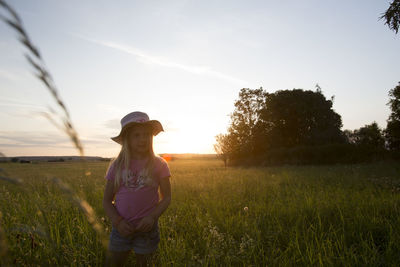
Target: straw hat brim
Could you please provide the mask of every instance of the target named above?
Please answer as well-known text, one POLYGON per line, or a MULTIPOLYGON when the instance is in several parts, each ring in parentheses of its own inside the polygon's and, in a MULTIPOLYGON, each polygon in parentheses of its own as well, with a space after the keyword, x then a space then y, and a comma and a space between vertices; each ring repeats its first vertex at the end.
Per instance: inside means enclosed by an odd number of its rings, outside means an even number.
POLYGON ((128 128, 130 128, 135 125, 150 125, 152 129, 153 135, 154 136, 158 135, 161 131, 164 131, 162 124, 159 121, 155 120, 148 120, 150 121, 142 122, 131 122, 125 125, 121 130, 118 136, 112 137, 111 139, 116 142, 120 144, 122 144, 122 138, 125 132, 128 128))

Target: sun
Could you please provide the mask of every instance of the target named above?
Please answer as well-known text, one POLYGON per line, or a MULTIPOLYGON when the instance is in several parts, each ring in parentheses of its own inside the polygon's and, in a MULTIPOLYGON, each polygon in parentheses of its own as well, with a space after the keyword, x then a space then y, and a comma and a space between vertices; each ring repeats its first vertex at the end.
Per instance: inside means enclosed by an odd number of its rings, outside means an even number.
POLYGON ((169 133, 167 131, 161 140, 157 140, 157 136, 154 141, 154 145, 156 152, 161 153, 179 153, 177 154, 186 153, 207 153, 205 154, 215 153, 213 149, 213 145, 215 142, 214 134, 212 130, 207 131, 204 129, 193 128, 189 129, 187 128, 184 130, 180 130, 169 133))

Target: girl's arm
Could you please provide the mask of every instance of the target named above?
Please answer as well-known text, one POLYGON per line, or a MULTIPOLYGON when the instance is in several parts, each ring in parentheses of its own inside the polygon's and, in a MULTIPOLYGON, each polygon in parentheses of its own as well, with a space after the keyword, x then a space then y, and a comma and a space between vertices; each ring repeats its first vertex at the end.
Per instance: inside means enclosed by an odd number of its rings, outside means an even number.
POLYGON ((126 236, 132 233, 133 233, 134 229, 131 225, 126 222, 119 214, 115 207, 112 203, 115 194, 114 191, 114 181, 110 180, 107 180, 107 182, 104 193, 103 200, 103 207, 107 216, 109 217, 112 223, 117 229, 120 234, 124 236, 126 236))
POLYGON ((142 219, 139 223, 136 228, 137 231, 146 232, 150 231, 154 224, 154 223, 168 207, 171 201, 171 190, 170 179, 171 178, 168 177, 160 179, 160 191, 162 200, 158 203, 157 207, 154 209, 152 213, 142 219))

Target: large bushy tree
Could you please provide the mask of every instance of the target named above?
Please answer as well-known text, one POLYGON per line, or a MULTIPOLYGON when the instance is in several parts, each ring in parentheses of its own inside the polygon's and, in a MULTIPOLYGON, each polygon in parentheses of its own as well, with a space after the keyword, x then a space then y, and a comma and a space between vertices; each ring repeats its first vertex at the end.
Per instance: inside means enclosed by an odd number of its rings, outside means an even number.
POLYGON ((284 147, 288 148, 296 146, 308 146, 337 143, 340 143, 344 141, 340 128, 342 127, 341 116, 332 109, 332 101, 325 98, 321 91, 305 91, 301 89, 294 89, 292 90, 284 90, 273 93, 267 95, 264 108, 261 112, 260 118, 260 122, 264 124, 265 133, 263 138, 265 149, 276 147, 284 147))

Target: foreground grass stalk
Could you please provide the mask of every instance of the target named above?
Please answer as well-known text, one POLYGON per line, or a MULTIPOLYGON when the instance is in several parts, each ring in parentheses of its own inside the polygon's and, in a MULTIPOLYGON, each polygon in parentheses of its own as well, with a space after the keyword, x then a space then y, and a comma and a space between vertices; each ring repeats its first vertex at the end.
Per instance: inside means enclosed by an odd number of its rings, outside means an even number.
POLYGON ((17 32, 19 41, 27 48, 28 52, 25 56, 30 65, 37 71, 36 76, 38 79, 42 81, 53 97, 57 104, 63 112, 60 114, 49 108, 49 112, 44 115, 52 123, 65 132, 70 138, 82 157, 84 154, 84 150, 76 130, 73 126, 71 118, 66 106, 59 95, 59 94, 52 77, 46 67, 43 59, 37 48, 32 42, 23 26, 22 21, 14 9, 3 0, 0 0, 0 6, 9 14, 10 18, 0 16, 1 21, 2 20, 17 32), (56 121, 53 117, 54 116, 58 117, 61 122, 61 124, 56 121))
MULTIPOLYGON (((16 31, 19 40, 28 52, 25 57, 29 63, 36 71, 36 77, 41 80, 53 97, 62 112, 58 113, 50 108, 48 113, 41 114, 48 119, 53 124, 67 134, 82 158, 84 155, 84 150, 77 132, 73 126, 69 111, 59 95, 59 94, 52 77, 46 67, 43 59, 39 51, 32 42, 23 26, 22 21, 15 10, 3 0, 0 0, 0 8, 3 8, 9 16, 7 17, 0 15, 0 19, 16 31)), ((55 178, 53 181, 62 191, 68 195, 69 200, 79 207, 84 214, 91 226, 100 237, 103 248, 107 248, 107 239, 103 227, 98 221, 93 208, 84 200, 78 197, 70 187, 59 179, 55 178)), ((4 235, 0 235, 0 255, 6 255, 7 249, 4 235)), ((3 176, 0 176, 0 180, 6 181, 17 185, 21 185, 20 179, 15 179, 3 176)), ((42 208, 38 207, 40 217, 45 220, 45 224, 49 223, 42 208)), ((47 232, 45 238, 50 239, 49 225, 45 225, 47 232)), ((54 244, 51 239, 50 242, 54 248, 54 244)), ((0 227, 0 234, 4 232, 0 227)))

